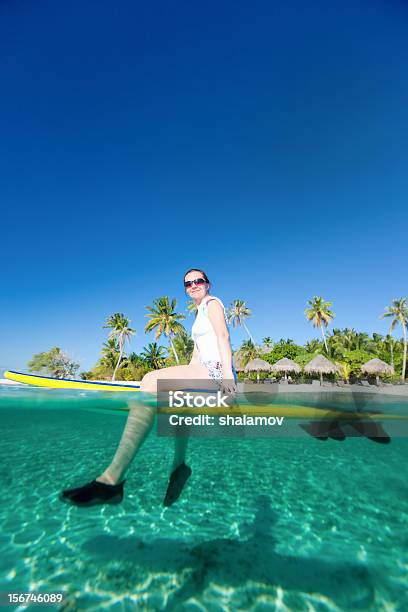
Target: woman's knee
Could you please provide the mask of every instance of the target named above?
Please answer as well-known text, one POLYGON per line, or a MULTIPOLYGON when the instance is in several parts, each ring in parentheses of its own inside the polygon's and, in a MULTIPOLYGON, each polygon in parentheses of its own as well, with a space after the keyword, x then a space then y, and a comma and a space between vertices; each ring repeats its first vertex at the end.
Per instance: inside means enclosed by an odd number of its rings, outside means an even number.
POLYGON ((157 372, 153 371, 148 373, 142 378, 140 385, 141 390, 144 391, 156 392, 157 382, 157 372))

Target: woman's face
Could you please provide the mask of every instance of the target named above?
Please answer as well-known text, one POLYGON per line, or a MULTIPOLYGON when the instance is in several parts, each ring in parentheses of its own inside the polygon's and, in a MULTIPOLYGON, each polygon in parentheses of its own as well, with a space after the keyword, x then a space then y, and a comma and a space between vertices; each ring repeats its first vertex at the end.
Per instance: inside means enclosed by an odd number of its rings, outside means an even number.
MULTIPOLYGON (((193 282, 193 283, 185 288, 186 292, 188 296, 195 300, 199 300, 203 299, 208 292, 209 286, 207 282, 201 283, 203 284, 193 282)), ((194 281, 205 280, 201 272, 197 271, 192 271, 187 274, 184 279, 184 283, 194 281)))

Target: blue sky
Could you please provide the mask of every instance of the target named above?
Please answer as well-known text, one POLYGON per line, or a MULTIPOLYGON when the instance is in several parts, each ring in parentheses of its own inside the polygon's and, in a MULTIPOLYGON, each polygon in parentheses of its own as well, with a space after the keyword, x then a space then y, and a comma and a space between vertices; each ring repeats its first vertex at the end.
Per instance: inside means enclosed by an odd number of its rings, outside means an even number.
MULTIPOLYGON (((407 295, 406 269, 408 166, 407 140, 408 134, 408 8, 404 2, 370 0, 258 2, 109 2, 105 0, 63 3, 37 0, 20 3, 6 1, 0 6, 1 98, 0 197, 2 209, 0 367, 24 370, 31 354, 59 345, 81 362, 81 370, 93 366, 107 332, 101 328, 108 314, 123 311, 138 331, 131 348, 138 352, 153 338, 144 334, 146 306, 162 294, 177 297, 180 309, 186 308, 181 275, 194 265, 204 268, 213 282, 213 292, 227 304, 239 297, 254 311, 248 325, 256 339, 290 337, 299 342, 320 334, 304 319, 305 302, 315 294, 333 302, 336 327, 352 326, 359 330, 386 332, 389 324, 378 317, 393 298, 407 295)), ((235 347, 245 337, 242 331, 232 330, 235 347)))

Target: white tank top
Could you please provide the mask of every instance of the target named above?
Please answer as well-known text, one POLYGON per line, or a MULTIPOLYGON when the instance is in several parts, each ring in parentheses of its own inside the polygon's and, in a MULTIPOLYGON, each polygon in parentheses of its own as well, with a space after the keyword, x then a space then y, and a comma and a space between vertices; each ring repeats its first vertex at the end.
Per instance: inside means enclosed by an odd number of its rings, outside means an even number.
POLYGON ((198 307, 195 321, 192 327, 192 337, 196 345, 199 352, 199 356, 202 363, 208 361, 216 361, 221 362, 221 357, 219 351, 216 333, 208 316, 208 309, 207 305, 210 300, 213 299, 217 300, 222 306, 226 323, 228 323, 224 306, 220 299, 213 296, 209 297, 204 298, 198 307))

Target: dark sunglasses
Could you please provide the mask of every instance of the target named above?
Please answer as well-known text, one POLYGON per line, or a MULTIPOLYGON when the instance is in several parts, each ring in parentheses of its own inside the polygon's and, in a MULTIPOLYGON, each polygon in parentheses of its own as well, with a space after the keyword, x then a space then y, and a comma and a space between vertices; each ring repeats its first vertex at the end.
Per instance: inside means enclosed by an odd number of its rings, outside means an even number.
POLYGON ((189 288, 193 286, 193 284, 200 286, 206 284, 206 280, 203 278, 199 278, 192 280, 188 281, 184 281, 184 286, 185 288, 189 288))

